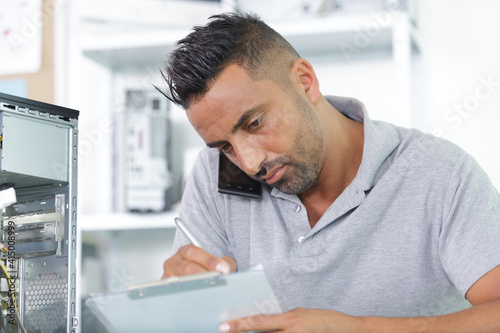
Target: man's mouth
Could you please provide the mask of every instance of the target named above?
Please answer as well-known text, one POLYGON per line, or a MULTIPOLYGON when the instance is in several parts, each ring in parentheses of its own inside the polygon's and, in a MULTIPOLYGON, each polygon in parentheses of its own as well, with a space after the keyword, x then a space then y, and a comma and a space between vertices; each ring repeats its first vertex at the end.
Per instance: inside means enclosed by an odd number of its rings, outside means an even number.
POLYGON ((269 177, 265 178, 264 179, 265 182, 270 185, 275 183, 281 178, 284 173, 285 169, 285 167, 284 165, 276 169, 271 170, 271 172, 269 172, 269 177))

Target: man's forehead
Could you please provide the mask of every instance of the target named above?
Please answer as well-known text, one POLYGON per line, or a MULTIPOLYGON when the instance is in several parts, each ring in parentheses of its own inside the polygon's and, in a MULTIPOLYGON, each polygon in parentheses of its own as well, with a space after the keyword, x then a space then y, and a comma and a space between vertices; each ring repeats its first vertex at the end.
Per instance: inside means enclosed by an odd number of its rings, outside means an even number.
POLYGON ((188 118, 203 116, 202 113, 209 117, 206 113, 214 113, 229 112, 238 113, 238 109, 243 111, 254 106, 251 104, 257 104, 259 99, 262 95, 262 89, 257 81, 253 80, 245 69, 235 64, 232 64, 225 68, 222 72, 210 85, 208 89, 205 93, 192 101, 186 110, 188 118))

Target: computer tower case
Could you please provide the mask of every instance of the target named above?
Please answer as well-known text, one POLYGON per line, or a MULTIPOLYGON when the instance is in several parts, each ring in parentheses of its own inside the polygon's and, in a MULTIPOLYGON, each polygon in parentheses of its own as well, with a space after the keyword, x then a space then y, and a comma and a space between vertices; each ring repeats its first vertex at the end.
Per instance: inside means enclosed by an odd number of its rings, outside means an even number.
POLYGON ((126 145, 125 150, 126 157, 125 188, 125 206, 127 211, 142 212, 162 212, 170 209, 172 202, 172 179, 169 154, 170 150, 170 129, 169 106, 167 99, 155 89, 127 89, 126 94, 126 105, 125 136, 124 141, 126 145))
POLYGON ((0 190, 11 188, 15 190, 16 202, 2 209, 1 218, 1 241, 4 247, 0 253, 3 265, 0 275, 0 297, 2 305, 2 317, 0 331, 11 332, 75 332, 78 321, 76 317, 76 289, 77 213, 78 119, 79 111, 0 93, 0 190))

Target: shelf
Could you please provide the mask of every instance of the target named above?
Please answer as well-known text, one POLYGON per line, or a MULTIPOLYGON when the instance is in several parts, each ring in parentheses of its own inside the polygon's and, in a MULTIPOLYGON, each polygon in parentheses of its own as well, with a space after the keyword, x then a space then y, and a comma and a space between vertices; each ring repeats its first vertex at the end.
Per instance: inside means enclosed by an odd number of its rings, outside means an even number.
POLYGON ((379 18, 375 15, 350 15, 334 14, 336 15, 322 16, 313 18, 277 21, 269 23, 272 27, 281 34, 296 48, 298 52, 304 54, 329 52, 330 53, 342 53, 344 48, 352 47, 357 49, 392 48, 393 15, 383 19, 379 18))
MULTIPOLYGON (((346 49, 357 52, 383 48, 391 49, 393 42, 393 33, 395 18, 407 14, 403 12, 385 13, 376 14, 356 15, 347 15, 335 14, 324 16, 268 22, 270 26, 283 35, 301 54, 322 53, 326 52, 342 54, 346 49)), ((190 32, 190 28, 174 28, 152 29, 130 32, 130 27, 125 31, 111 27, 101 27, 101 31, 88 32, 82 36, 83 53, 88 57, 114 70, 139 66, 157 66, 164 63, 168 54, 173 50, 177 41, 185 36, 190 32)))
POLYGON ((175 228, 174 218, 178 216, 179 212, 179 206, 174 206, 172 210, 161 213, 121 213, 99 214, 88 214, 80 215, 78 219, 78 229, 85 232, 94 231, 129 230, 144 229, 175 228))
POLYGON ((113 70, 138 66, 156 66, 165 62, 167 55, 173 51, 177 41, 186 36, 189 32, 189 28, 178 28, 174 29, 165 29, 123 33, 121 32, 114 32, 97 35, 85 36, 82 43, 84 55, 105 66, 113 70))

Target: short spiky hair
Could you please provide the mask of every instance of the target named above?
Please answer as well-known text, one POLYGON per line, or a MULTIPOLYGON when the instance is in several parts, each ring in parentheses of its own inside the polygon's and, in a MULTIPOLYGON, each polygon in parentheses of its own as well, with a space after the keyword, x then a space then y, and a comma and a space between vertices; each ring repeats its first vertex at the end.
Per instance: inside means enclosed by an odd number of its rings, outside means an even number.
POLYGON ((254 14, 243 14, 227 13, 211 16, 207 25, 194 27, 192 32, 186 37, 178 42, 176 48, 170 55, 162 75, 166 82, 170 93, 169 99, 187 109, 192 101, 203 96, 208 90, 211 83, 226 66, 233 63, 245 68, 254 79, 269 78, 283 85, 289 85, 288 69, 292 67, 293 61, 300 56, 289 43, 279 34, 267 25, 254 14))

